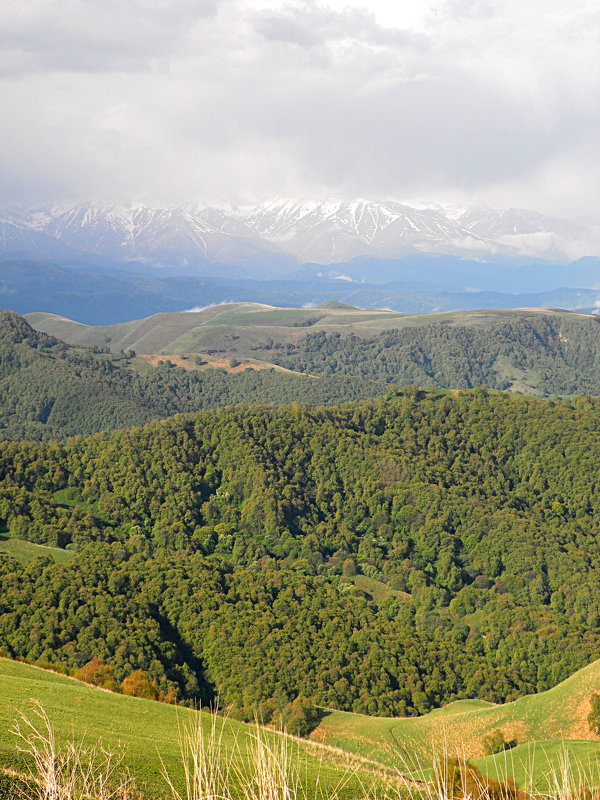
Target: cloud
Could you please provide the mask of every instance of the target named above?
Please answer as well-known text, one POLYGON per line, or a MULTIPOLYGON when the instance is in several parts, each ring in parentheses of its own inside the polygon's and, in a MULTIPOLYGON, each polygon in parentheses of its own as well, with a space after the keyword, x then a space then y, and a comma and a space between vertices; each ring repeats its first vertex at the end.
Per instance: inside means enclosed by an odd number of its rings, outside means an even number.
POLYGON ((109 73, 145 70, 155 71, 174 57, 177 46, 185 37, 190 25, 199 19, 209 18, 217 12, 213 0, 181 1, 171 3, 166 0, 45 0, 21 0, 7 6, 3 11, 3 29, 0 65, 0 74, 15 76, 56 71, 79 73, 97 72, 109 73))
POLYGON ((404 12, 401 4, 340 2, 255 0, 22 0, 3 11, 3 47, 0 53, 0 89, 3 111, 0 123, 1 203, 40 203, 92 199, 173 203, 224 198, 254 199, 275 195, 328 197, 423 198, 460 203, 468 201, 535 208, 560 214, 599 214, 597 142, 600 136, 600 57, 597 45, 600 15, 591 2, 579 0, 567 7, 556 0, 451 0, 419 4, 419 14, 404 12))
POLYGON ((216 302, 201 306, 195 306, 190 308, 184 309, 181 313, 198 313, 206 310, 211 308, 230 303, 235 301, 224 300, 224 301, 216 303, 216 302))
POLYGON ((354 282, 354 279, 350 276, 346 274, 336 274, 332 277, 336 280, 340 280, 350 282, 354 282))

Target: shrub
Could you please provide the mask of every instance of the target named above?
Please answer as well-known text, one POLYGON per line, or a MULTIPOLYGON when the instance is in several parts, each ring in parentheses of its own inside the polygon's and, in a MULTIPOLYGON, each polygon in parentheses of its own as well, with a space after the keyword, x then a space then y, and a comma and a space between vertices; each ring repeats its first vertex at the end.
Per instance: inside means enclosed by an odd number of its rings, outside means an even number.
POLYGON ((428 788, 426 792, 427 800, 431 800, 439 798, 443 800, 526 800, 530 796, 518 789, 513 779, 508 779, 501 782, 490 778, 484 775, 472 764, 455 759, 445 757, 434 764, 434 791, 428 788))
POLYGON ((104 664, 98 657, 94 657, 89 662, 79 669, 75 671, 73 677, 81 681, 113 690, 119 688, 114 678, 114 670, 112 666, 104 664))
POLYGON ((517 745, 517 740, 515 739, 507 740, 502 730, 500 729, 496 729, 482 738, 486 755, 492 755, 511 749, 517 745))
POLYGON ((146 673, 142 670, 135 670, 122 681, 121 688, 123 694, 136 697, 154 700, 159 700, 159 692, 155 683, 150 681, 146 673))

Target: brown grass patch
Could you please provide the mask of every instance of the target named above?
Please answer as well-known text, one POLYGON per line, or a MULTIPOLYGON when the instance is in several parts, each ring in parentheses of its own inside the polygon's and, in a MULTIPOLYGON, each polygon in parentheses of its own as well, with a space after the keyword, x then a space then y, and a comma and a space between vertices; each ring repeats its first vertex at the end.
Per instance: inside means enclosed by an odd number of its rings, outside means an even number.
POLYGON ((197 354, 205 363, 201 365, 197 365, 195 361, 196 355, 191 355, 187 358, 181 355, 175 354, 166 355, 160 354, 145 355, 141 354, 137 357, 154 367, 158 366, 159 361, 166 361, 170 362, 176 366, 191 371, 200 371, 213 368, 219 368, 224 370, 229 373, 235 373, 242 372, 247 368, 258 370, 269 369, 273 368, 278 369, 282 369, 275 365, 267 362, 249 360, 245 361, 234 367, 230 367, 230 358, 216 358, 202 354, 197 354))

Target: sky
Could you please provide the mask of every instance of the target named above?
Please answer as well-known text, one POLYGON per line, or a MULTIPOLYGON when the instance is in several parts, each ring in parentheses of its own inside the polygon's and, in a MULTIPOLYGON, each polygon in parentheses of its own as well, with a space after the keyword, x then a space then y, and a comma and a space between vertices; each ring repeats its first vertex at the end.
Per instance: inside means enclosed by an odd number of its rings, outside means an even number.
POLYGON ((41 205, 84 201, 137 202, 159 205, 232 200, 250 202, 275 196, 348 199, 357 197, 461 205, 469 203, 530 208, 562 216, 600 217, 600 7, 586 0, 389 0, 372 2, 248 0, 3 0, 0 37, 0 204, 41 205))

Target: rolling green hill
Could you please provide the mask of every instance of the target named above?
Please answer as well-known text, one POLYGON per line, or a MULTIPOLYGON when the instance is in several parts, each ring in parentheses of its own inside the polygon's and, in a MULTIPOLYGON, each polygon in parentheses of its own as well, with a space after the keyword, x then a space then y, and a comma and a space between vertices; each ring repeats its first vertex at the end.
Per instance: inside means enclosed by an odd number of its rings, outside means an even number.
MULTIPOLYGON (((588 787, 600 786, 600 742, 571 736, 579 732, 577 723, 564 725, 571 701, 581 719, 581 700, 588 697, 590 687, 598 687, 600 662, 596 662, 550 691, 498 707, 478 701, 462 701, 413 720, 383 720, 338 712, 329 712, 307 742, 289 739, 293 772, 298 772, 309 796, 326 797, 340 787, 339 798, 355 797, 357 792, 364 794, 375 781, 382 788, 396 771, 419 780, 431 778, 431 760, 446 751, 469 759, 490 778, 514 778, 522 788, 551 789, 552 777, 566 760, 588 787), (487 757, 477 756, 480 735, 499 726, 512 731, 518 726, 526 741, 510 751, 487 757)), ((105 749, 121 753, 138 786, 149 796, 165 796, 161 759, 177 781, 183 780, 179 760, 179 735, 185 723, 199 718, 207 736, 213 719, 210 715, 175 706, 112 693, 36 667, 0 658, 0 768, 27 769, 26 757, 16 751, 16 739, 11 729, 21 712, 31 715, 36 700, 44 706, 56 732, 59 746, 71 737, 87 745, 101 741, 105 749)), ((220 741, 219 754, 224 765, 237 752, 246 766, 252 761, 254 727, 228 719, 218 719, 217 728, 220 741)), ((267 743, 276 744, 280 735, 263 729, 267 743)))
POLYGON ((160 313, 147 318, 108 326, 95 326, 85 325, 51 314, 36 312, 25 316, 35 329, 48 333, 72 344, 90 346, 98 345, 107 346, 113 351, 132 349, 141 354, 170 354, 220 352, 242 354, 251 358, 253 350, 265 337, 275 337, 277 341, 297 341, 306 333, 305 328, 332 324, 341 330, 345 328, 348 315, 358 324, 371 319, 378 321, 380 317, 400 318, 405 315, 392 312, 369 313, 348 307, 337 308, 300 309, 296 308, 282 309, 255 303, 230 303, 210 307, 198 312, 160 313))
MULTIPOLYGON (((182 778, 179 749, 180 731, 184 725, 197 719, 199 712, 184 708, 109 692, 40 668, 0 658, 0 767, 25 771, 28 763, 25 756, 16 749, 17 740, 11 730, 21 711, 31 718, 35 700, 42 704, 56 732, 58 746, 63 745, 71 738, 88 746, 100 742, 107 750, 122 753, 124 764, 129 767, 138 787, 148 796, 165 797, 168 793, 162 773, 161 759, 181 787, 182 778)), ((360 760, 353 761, 330 750, 290 738, 290 751, 294 765, 309 793, 318 798, 317 783, 327 793, 342 785, 341 798, 355 796, 361 785, 371 785, 376 776, 361 767, 360 760)), ((254 727, 233 720, 218 718, 219 753, 224 767, 234 752, 240 752, 243 763, 249 764, 252 757, 254 727)), ((213 716, 203 712, 200 717, 207 739, 213 716)), ((264 730, 267 742, 277 743, 280 734, 264 730)))
MULTIPOLYGON (((52 336, 33 330, 24 318, 12 312, 0 312, 0 433, 4 439, 47 439, 143 424, 157 418, 240 402, 264 402, 283 403, 297 401, 332 403, 374 396, 386 390, 386 384, 349 377, 317 378, 253 362, 255 369, 240 363, 230 375, 225 370, 196 366, 196 359, 179 359, 180 367, 165 359, 154 360, 155 368, 148 360, 103 352, 106 346, 89 348, 82 345, 68 345, 52 336)), ((220 365, 229 368, 227 360, 221 360, 220 365)))
MULTIPOLYGON (((498 705, 477 700, 460 700, 420 717, 400 719, 384 719, 332 710, 324 717, 319 726, 311 735, 313 739, 378 761, 388 766, 397 766, 403 757, 409 762, 430 763, 432 754, 445 745, 452 755, 469 758, 479 758, 482 767, 493 763, 484 757, 483 737, 497 729, 502 730, 506 740, 515 739, 522 744, 545 740, 588 740, 588 744, 600 765, 600 739, 591 733, 587 722, 592 694, 600 690, 600 660, 597 660, 546 692, 524 696, 510 703, 498 705)), ((515 750, 513 756, 523 755, 515 750)))
POLYGON ((24 316, 34 328, 73 344, 90 346, 107 344, 113 352, 123 349, 133 349, 140 353, 182 352, 181 343, 195 342, 215 347, 229 344, 232 350, 248 353, 260 336, 270 336, 283 343, 296 342, 308 332, 303 328, 331 333, 360 335, 364 338, 389 330, 436 326, 467 327, 488 327, 499 321, 518 318, 536 318, 542 316, 566 319, 572 318, 593 319, 592 315, 552 309, 479 310, 421 314, 410 314, 381 309, 358 309, 333 301, 314 308, 279 308, 257 303, 227 303, 210 307, 196 312, 171 312, 159 313, 143 319, 106 326, 87 325, 45 312, 31 312, 24 316), (234 348, 229 337, 240 335, 240 340, 234 348))
POLYGON ((551 309, 482 310, 425 314, 404 314, 383 309, 360 310, 333 302, 312 309, 278 308, 252 303, 230 303, 191 313, 166 313, 117 325, 100 327, 88 326, 48 314, 28 314, 32 326, 74 344, 110 346, 113 351, 130 348, 141 354, 218 355, 224 358, 253 359, 313 375, 352 377, 402 385, 441 386, 460 389, 481 386, 543 396, 566 396, 579 393, 600 395, 600 320, 594 315, 551 309))

